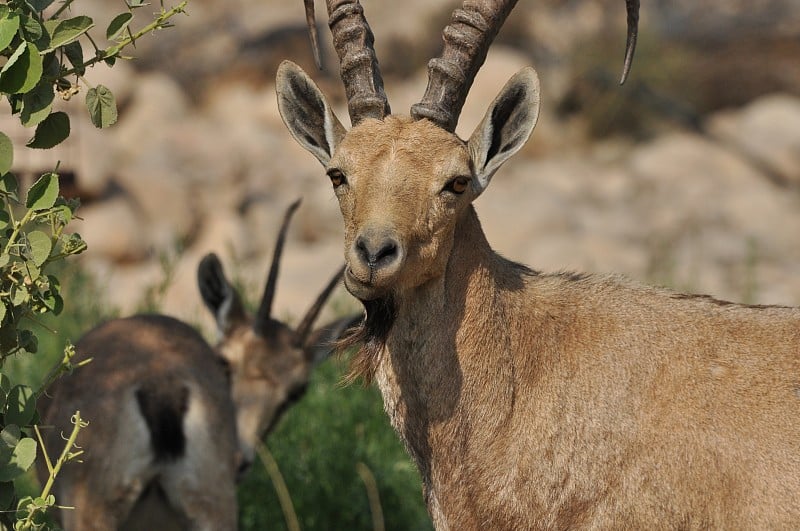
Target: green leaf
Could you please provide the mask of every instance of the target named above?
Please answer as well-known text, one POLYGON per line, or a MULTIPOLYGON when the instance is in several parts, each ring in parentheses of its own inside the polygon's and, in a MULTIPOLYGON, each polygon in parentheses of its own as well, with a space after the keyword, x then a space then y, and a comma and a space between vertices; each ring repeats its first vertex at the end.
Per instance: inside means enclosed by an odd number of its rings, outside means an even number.
POLYGON ((0 20, 0 51, 6 49, 11 43, 19 28, 19 17, 17 14, 6 12, 4 16, 0 20))
POLYGON ((64 198, 59 198, 56 203, 56 205, 53 210, 56 216, 57 223, 63 226, 65 226, 71 222, 73 218, 73 211, 68 204, 58 204, 64 198))
POLYGON ((26 41, 31 42, 39 41, 46 33, 42 25, 35 17, 23 14, 20 18, 21 28, 26 41))
POLYGON ((50 114, 47 118, 37 125, 35 133, 33 137, 26 145, 31 148, 42 149, 49 149, 59 144, 69 136, 70 132, 70 124, 68 115, 63 112, 59 111, 50 114))
POLYGON ((41 231, 33 231, 27 234, 27 241, 29 248, 30 254, 34 264, 38 267, 41 267, 50 255, 52 248, 52 240, 48 235, 41 231))
POLYGON ((87 16, 79 16, 61 21, 53 32, 50 42, 50 47, 48 51, 57 48, 75 40, 87 31, 93 26, 93 20, 87 16))
POLYGON ((14 174, 9 172, 4 174, 0 176, 0 195, 6 195, 10 197, 15 200, 18 198, 18 185, 17 180, 14 174))
POLYGON ((54 173, 45 173, 33 184, 28 192, 26 203, 26 207, 37 211, 51 208, 55 203, 59 193, 59 186, 58 175, 54 173))
POLYGON ((106 87, 102 85, 98 85, 97 87, 89 89, 86 96, 86 103, 92 123, 98 128, 104 128, 114 124, 117 120, 118 114, 115 99, 113 93, 106 87))
POLYGON ((13 163, 13 145, 9 137, 0 131, 0 174, 5 174, 10 170, 13 163))
MULTIPOLYGON (((43 54, 43 78, 55 79, 60 76, 62 64, 60 59, 56 57, 56 51, 43 54)), ((54 83, 47 81, 44 82, 51 85, 54 83)))
POLYGON ((82 47, 81 43, 78 41, 74 41, 63 47, 64 52, 72 66, 77 69, 77 74, 82 76, 85 72, 84 59, 82 47))
MULTIPOLYGON (((0 210, 0 230, 4 229, 10 225, 11 224, 11 220, 9 212, 5 210, 0 210)), ((0 267, 2 267, 2 264, 0 264, 0 267)))
MULTIPOLYGON (((0 325, 5 317, 6 313, 6 307, 4 302, 0 300, 0 325)), ((0 404, 0 407, 2 407, 2 404, 0 404)))
POLYGON ((63 298, 57 293, 51 293, 45 297, 43 301, 47 309, 55 315, 59 315, 63 309, 63 298))
MULTIPOLYGON (((34 333, 29 330, 21 330, 19 336, 19 346, 27 352, 33 354, 35 354, 38 350, 38 339, 34 333)), ((35 414, 35 408, 33 413, 35 414)))
POLYGON ((15 447, 9 461, 5 463, 0 464, 0 482, 10 481, 20 476, 26 472, 34 462, 37 451, 37 444, 35 440, 31 438, 23 438, 15 447))
POLYGON ((12 449, 17 445, 21 437, 21 430, 17 425, 11 424, 5 427, 0 434, 0 441, 8 447, 12 449))
POLYGON ((63 244, 63 251, 65 254, 72 255, 80 254, 82 252, 86 250, 87 246, 86 242, 84 241, 78 233, 70 233, 67 237, 63 244))
POLYGON ((10 299, 13 306, 20 306, 26 303, 30 297, 27 287, 24 285, 12 285, 10 292, 10 299))
POLYGON ((9 94, 16 94, 30 91, 40 81, 43 71, 43 64, 42 59, 36 46, 32 43, 27 43, 23 42, 9 59, 0 72, 0 91, 9 94))
POLYGON ((130 12, 126 12, 118 15, 111 21, 106 31, 106 36, 109 41, 115 38, 123 31, 127 28, 134 15, 130 12))
POLYGON ((28 426, 35 412, 36 405, 36 401, 34 393, 30 387, 23 385, 17 385, 12 387, 8 394, 5 419, 6 424, 15 424, 19 426, 28 426))
POLYGON ((20 117, 22 125, 26 127, 31 127, 37 125, 45 119, 50 113, 54 99, 55 94, 53 86, 51 83, 44 82, 23 96, 23 108, 20 117))

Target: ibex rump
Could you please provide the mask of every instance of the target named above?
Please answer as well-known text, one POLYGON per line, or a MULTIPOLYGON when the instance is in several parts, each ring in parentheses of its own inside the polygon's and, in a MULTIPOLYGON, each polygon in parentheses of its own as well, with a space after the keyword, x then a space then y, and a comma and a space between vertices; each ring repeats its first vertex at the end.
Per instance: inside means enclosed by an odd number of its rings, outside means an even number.
POLYGON ((467 91, 491 41, 515 2, 466 1, 445 30, 443 57, 430 62, 428 89, 409 117, 390 115, 372 46, 372 36, 357 1, 329 0, 330 24, 341 63, 353 128, 346 131, 313 81, 297 66, 286 61, 277 72, 278 107, 293 137, 323 163, 339 201, 345 224, 345 285, 365 306, 366 314, 357 338, 364 342, 352 365, 356 374, 377 380, 390 419, 421 471, 428 508, 438 529, 511 529, 790 528, 800 523, 800 308, 749 307, 642 285, 619 277, 565 273, 543 274, 502 258, 490 248, 471 202, 485 190, 496 170, 526 142, 535 124, 539 105, 539 84, 533 69, 523 69, 507 83, 467 142, 452 134, 467 91))
POLYGON ((71 431, 70 417, 77 409, 90 424, 79 433, 78 444, 85 452, 82 463, 66 465, 57 478, 55 491, 59 504, 75 508, 60 513, 65 530, 114 529, 204 529, 218 531, 237 529, 236 479, 253 460, 257 443, 276 421, 281 412, 304 392, 313 366, 329 352, 331 344, 354 318, 339 319, 312 332, 313 323, 327 298, 341 278, 341 271, 331 279, 295 330, 271 317, 271 308, 285 232, 298 201, 289 208, 279 235, 264 295, 255 319, 247 314, 215 255, 206 255, 198 269, 198 281, 203 300, 215 316, 221 340, 213 349, 190 325, 164 315, 142 315, 112 320, 86 333, 76 344, 77 361, 91 357, 93 361, 57 381, 43 412, 44 425, 53 425, 44 442, 52 452, 64 446, 60 435, 71 431))

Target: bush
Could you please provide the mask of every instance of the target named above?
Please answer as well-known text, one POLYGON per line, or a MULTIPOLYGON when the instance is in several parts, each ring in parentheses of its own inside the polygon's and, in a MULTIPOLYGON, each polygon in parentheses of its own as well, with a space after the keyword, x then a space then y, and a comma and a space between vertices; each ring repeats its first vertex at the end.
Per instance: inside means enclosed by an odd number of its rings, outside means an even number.
MULTIPOLYGON (((0 523, 4 528, 37 529, 49 527, 44 513, 57 502, 49 492, 54 477, 64 462, 78 455, 70 446, 83 424, 77 411, 74 420, 75 429, 57 460, 52 460, 34 435, 37 431, 36 400, 62 371, 70 369, 71 346, 66 347, 60 364, 51 372, 41 372, 38 378, 23 384, 13 378, 5 365, 14 356, 37 353, 38 338, 32 327, 44 314, 60 315, 64 305, 58 277, 52 274, 52 265, 69 256, 82 252, 87 247, 79 235, 63 232, 77 211, 79 201, 60 198, 57 168, 41 176, 28 191, 23 202, 17 178, 11 172, 15 147, 7 134, 0 132, 0 296, 0 468, 0 523), (24 496, 16 483, 32 466, 38 451, 51 475, 37 496, 24 496)), ((87 16, 64 17, 74 0, 65 0, 55 7, 52 0, 10 0, 0 6, 0 54, 5 60, 0 71, 0 91, 23 126, 36 129, 26 146, 32 149, 50 149, 70 135, 70 118, 65 112, 54 110, 57 92, 63 99, 69 99, 79 92, 81 84, 87 86, 85 101, 89 118, 97 128, 107 127, 117 120, 117 109, 113 94, 104 85, 90 86, 84 76, 88 67, 100 62, 113 65, 125 48, 147 33, 169 26, 170 18, 184 9, 185 2, 170 10, 161 9, 152 22, 135 32, 130 29, 135 9, 145 5, 143 0, 129 0, 126 11, 114 18, 106 30, 107 47, 99 48, 89 34, 95 23, 87 16), (94 47, 94 57, 84 58, 83 45, 94 47)))

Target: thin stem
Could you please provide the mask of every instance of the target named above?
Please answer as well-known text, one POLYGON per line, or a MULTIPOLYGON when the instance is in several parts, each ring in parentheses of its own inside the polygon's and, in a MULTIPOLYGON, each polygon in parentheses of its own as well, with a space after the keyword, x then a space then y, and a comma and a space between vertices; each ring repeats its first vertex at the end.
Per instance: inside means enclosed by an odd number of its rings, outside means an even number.
POLYGON ((287 527, 291 531, 300 531, 300 527, 289 492, 277 463, 265 444, 259 442, 256 447, 257 452, 272 481, 274 487, 278 496, 281 507, 283 512, 287 527))
POLYGON ((373 520, 373 527, 374 531, 384 531, 385 527, 384 520, 377 483, 373 474, 364 462, 358 462, 356 465, 356 470, 364 484, 367 492, 371 512, 373 520))
POLYGON ((14 224, 14 228, 5 247, 3 252, 6 254, 10 253, 10 248, 14 245, 16 240, 19 235, 20 229, 29 222, 32 218, 34 214, 33 210, 28 210, 23 217, 19 222, 14 224))
POLYGON ((129 31, 128 36, 117 44, 104 50, 98 50, 96 56, 82 64, 62 72, 57 77, 52 79, 52 81, 74 74, 88 67, 111 58, 118 57, 123 49, 148 33, 166 27, 166 23, 169 19, 178 14, 184 13, 188 0, 184 0, 179 4, 168 11, 162 13, 151 23, 147 25, 137 32, 131 35, 129 31))
POLYGON ((59 17, 66 9, 70 7, 70 6, 74 0, 64 0, 59 8, 50 18, 50 20, 53 20, 59 18, 59 17))
POLYGON ((71 455, 72 448, 75 444, 79 430, 89 424, 83 421, 80 416, 79 410, 72 416, 72 421, 74 426, 63 450, 56 463, 40 496, 41 498, 45 498, 49 495, 56 477, 60 471, 63 464, 73 457, 80 454, 71 455))
POLYGON ((52 475, 53 473, 53 466, 48 453, 46 450, 44 442, 39 429, 39 425, 34 425, 34 430, 37 436, 38 441, 41 448, 42 452, 49 474, 52 475))

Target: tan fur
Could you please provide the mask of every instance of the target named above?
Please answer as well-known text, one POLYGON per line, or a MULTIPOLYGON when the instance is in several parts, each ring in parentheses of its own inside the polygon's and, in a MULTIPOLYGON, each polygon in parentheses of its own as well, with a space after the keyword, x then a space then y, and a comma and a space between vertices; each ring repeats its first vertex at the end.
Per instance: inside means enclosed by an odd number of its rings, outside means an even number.
MULTIPOLYGON (((43 405, 43 424, 50 425, 45 442, 51 456, 63 447, 62 435, 71 432, 70 416, 78 409, 89 425, 81 431, 77 443, 85 452, 81 463, 70 463, 59 473, 54 490, 59 504, 75 508, 59 512, 65 530, 154 530, 184 529, 221 531, 237 529, 236 480, 254 459, 255 447, 284 409, 303 394, 314 364, 330 349, 329 344, 354 317, 341 319, 316 330, 298 344, 297 334, 284 323, 271 319, 257 328, 252 317, 241 308, 238 297, 219 269, 213 269, 199 280, 210 284, 211 293, 222 293, 225 297, 205 299, 217 316, 223 337, 214 349, 190 326, 168 316, 146 315, 113 320, 86 333, 76 345, 76 363, 91 357, 92 362, 57 381, 51 388, 52 398, 43 405), (161 424, 172 430, 153 430, 147 419, 163 419, 161 424), (149 406, 155 413, 149 416, 145 412, 149 406)), ((314 306, 318 308, 328 295, 324 291, 314 306)), ((39 471, 42 481, 48 476, 42 465, 39 471)))
MULTIPOLYGON (((800 308, 744 306, 642 285, 620 277, 566 273, 542 274, 498 256, 487 242, 472 204, 505 158, 492 153, 497 105, 509 105, 506 88, 468 143, 427 122, 394 116, 361 122, 347 133, 323 143, 297 125, 303 101, 324 101, 316 110, 330 123, 334 118, 322 96, 298 98, 295 87, 318 92, 298 67, 285 63, 278 75, 279 106, 291 133, 331 170, 340 170, 347 183, 336 188, 345 224, 346 286, 365 303, 367 317, 359 336, 367 341, 356 358, 355 370, 378 383, 389 418, 421 471, 427 504, 437 529, 791 529, 800 527, 800 308), (392 242, 396 250, 381 262, 366 258, 358 238, 380 243, 392 242), (442 192, 448 180, 462 173, 470 176, 470 187, 461 195, 442 192)), ((533 125, 511 126, 507 137, 525 140, 533 125)), ((535 78, 526 77, 523 87, 535 92, 535 78)))

